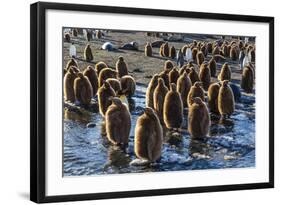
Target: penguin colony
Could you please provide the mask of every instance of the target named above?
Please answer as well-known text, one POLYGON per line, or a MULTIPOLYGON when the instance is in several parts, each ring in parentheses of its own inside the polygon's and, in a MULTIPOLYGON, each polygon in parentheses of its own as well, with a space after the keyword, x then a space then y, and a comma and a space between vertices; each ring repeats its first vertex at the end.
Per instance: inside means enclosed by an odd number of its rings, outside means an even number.
MULTIPOLYGON (((138 118, 136 123, 134 141, 134 151, 138 158, 154 162, 160 159, 164 140, 164 130, 179 131, 183 125, 184 114, 188 116, 187 129, 192 138, 201 139, 208 137, 211 123, 210 113, 226 118, 231 116, 235 110, 235 100, 233 92, 230 86, 232 70, 226 60, 235 61, 240 61, 239 53, 243 52, 251 61, 243 67, 240 87, 245 92, 250 93, 254 91, 254 79, 255 46, 237 39, 230 42, 226 40, 219 42, 194 41, 185 45, 180 49, 187 61, 182 67, 178 67, 175 60, 177 51, 176 47, 165 41, 159 45, 159 56, 165 60, 161 71, 153 75, 147 87, 144 112, 138 118), (183 111, 187 109, 187 114, 183 111)), ((120 55, 115 64, 115 68, 110 68, 103 60, 87 67, 81 73, 77 60, 71 58, 67 63, 64 69, 64 101, 84 106, 90 106, 93 100, 97 97, 100 115, 104 116, 107 140, 112 144, 125 148, 128 144, 131 127, 131 116, 128 106, 119 98, 122 94, 129 98, 134 96, 136 89, 136 82, 133 76, 129 75, 129 66, 126 58, 120 55)), ((87 44, 84 49, 84 60, 91 64, 94 59, 94 51, 91 45, 92 35, 89 30, 85 33, 87 44)), ((144 46, 144 57, 153 57, 155 52, 151 42, 147 42, 144 46)), ((71 42, 72 37, 76 37, 80 34, 76 28, 64 35, 65 42, 71 42)), ((102 31, 98 30, 95 34, 97 39, 102 38, 102 31)), ((160 37, 151 33, 146 33, 151 37, 160 37)))

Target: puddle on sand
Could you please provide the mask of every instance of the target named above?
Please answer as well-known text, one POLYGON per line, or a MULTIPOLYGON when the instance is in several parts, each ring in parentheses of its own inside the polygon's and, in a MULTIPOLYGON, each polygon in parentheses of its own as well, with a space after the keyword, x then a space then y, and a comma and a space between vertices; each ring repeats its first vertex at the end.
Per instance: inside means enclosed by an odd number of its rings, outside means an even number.
POLYGON ((137 158, 134 153, 134 130, 136 121, 139 115, 141 115, 145 106, 145 93, 146 87, 138 84, 135 96, 129 101, 132 118, 132 126, 130 134, 129 144, 126 154, 116 147, 109 144, 106 138, 103 134, 105 130, 102 116, 98 113, 93 113, 89 112, 82 115, 65 110, 64 129, 64 176, 97 175, 103 174, 134 173, 164 171, 195 170, 204 169, 232 168, 251 167, 255 167, 255 100, 254 96, 244 95, 242 92, 241 103, 236 104, 235 112, 230 119, 223 123, 218 120, 216 116, 212 116, 212 123, 210 131, 210 137, 203 141, 199 141, 191 139, 186 129, 187 125, 187 111, 185 111, 183 128, 180 135, 175 136, 172 140, 165 137, 165 142, 163 146, 162 155, 160 162, 155 164, 140 166, 134 166, 129 163, 137 158), (89 122, 96 124, 96 126, 91 128, 86 128, 89 122))

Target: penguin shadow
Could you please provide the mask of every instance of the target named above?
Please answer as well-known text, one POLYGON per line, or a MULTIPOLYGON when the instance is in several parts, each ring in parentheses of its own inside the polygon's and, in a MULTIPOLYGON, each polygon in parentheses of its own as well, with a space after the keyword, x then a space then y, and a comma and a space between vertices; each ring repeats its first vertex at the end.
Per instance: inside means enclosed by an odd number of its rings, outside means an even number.
POLYGON ((194 159, 210 159, 211 157, 210 152, 210 148, 208 144, 205 142, 207 142, 207 138, 197 139, 190 138, 190 141, 188 147, 188 152, 189 156, 190 156, 194 159))
POLYGON ((122 168, 130 166, 129 165, 131 160, 129 155, 117 146, 111 145, 109 145, 108 150, 108 161, 106 165, 109 166, 114 167, 118 169, 122 168))
POLYGON ((81 111, 79 112, 67 109, 64 109, 64 119, 67 120, 71 120, 79 122, 83 124, 86 124, 90 122, 91 120, 91 114, 86 112, 81 112, 81 111))

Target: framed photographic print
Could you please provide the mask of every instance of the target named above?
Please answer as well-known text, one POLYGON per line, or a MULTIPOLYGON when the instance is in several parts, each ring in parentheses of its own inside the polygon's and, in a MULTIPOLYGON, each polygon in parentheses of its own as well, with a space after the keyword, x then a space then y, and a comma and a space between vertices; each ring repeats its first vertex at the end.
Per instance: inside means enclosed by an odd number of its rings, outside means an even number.
POLYGON ((31 155, 30 199, 37 203, 175 194, 266 188, 274 187, 274 17, 219 14, 194 12, 86 5, 39 2, 31 5, 31 155))

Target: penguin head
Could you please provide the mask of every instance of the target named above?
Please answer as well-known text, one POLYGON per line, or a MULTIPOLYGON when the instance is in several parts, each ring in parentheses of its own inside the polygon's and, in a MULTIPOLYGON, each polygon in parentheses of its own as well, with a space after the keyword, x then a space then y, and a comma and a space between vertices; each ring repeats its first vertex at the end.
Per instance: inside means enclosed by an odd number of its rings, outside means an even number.
POLYGON ((197 81, 193 84, 195 85, 193 86, 198 88, 202 86, 202 83, 199 81, 197 81))
POLYGON ((119 106, 123 105, 122 104, 122 100, 121 102, 120 98, 116 97, 109 97, 109 100, 112 101, 113 104, 119 106))
POLYGON ((164 86, 162 85, 164 85, 164 81, 163 78, 159 77, 158 80, 158 85, 164 86))
POLYGON ((150 107, 147 107, 144 109, 144 113, 148 115, 149 116, 154 116, 155 114, 154 110, 150 107))
POLYGON ((188 74, 192 71, 191 70, 190 68, 186 68, 185 71, 186 74, 188 74))
POLYGON ((103 81, 103 86, 106 88, 110 88, 111 86, 109 82, 107 81, 103 81))
POLYGON ((79 78, 84 78, 84 76, 82 72, 78 72, 77 75, 79 78))
POLYGON ((119 58, 117 58, 121 61, 125 61, 124 60, 123 56, 119 56, 119 58))
POLYGON ((222 80, 222 85, 223 87, 227 87, 229 82, 229 80, 224 80, 223 82, 222 80))

